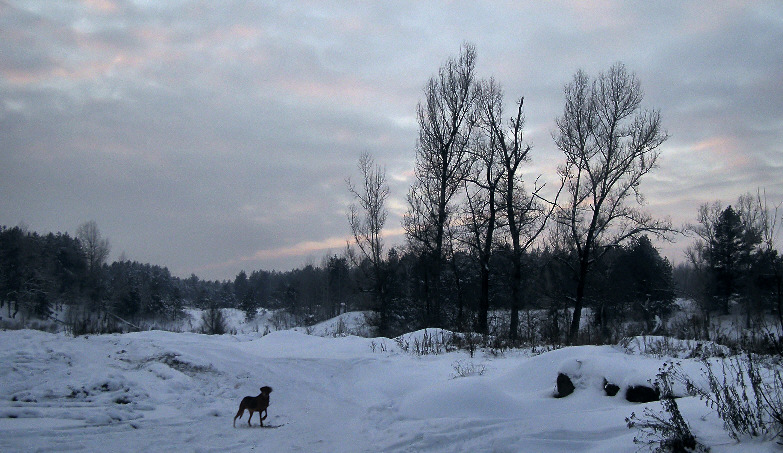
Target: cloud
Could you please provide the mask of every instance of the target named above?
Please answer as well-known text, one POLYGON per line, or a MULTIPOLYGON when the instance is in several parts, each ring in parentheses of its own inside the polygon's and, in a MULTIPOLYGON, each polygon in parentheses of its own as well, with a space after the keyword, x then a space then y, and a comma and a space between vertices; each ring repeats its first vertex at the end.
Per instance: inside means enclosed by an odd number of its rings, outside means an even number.
POLYGON ((74 231, 77 225, 93 218, 116 249, 132 259, 170 266, 177 275, 203 272, 205 278, 230 278, 244 266, 291 268, 347 234, 345 177, 355 176, 357 157, 367 150, 387 169, 391 188, 389 229, 398 229, 412 172, 417 131, 415 112, 427 80, 465 40, 476 43, 480 76, 493 76, 504 85, 508 106, 524 95, 528 138, 533 145, 531 179, 540 172, 549 181, 561 157, 551 138, 555 117, 562 113, 562 88, 578 67, 594 74, 621 60, 642 79, 646 105, 660 109, 671 138, 663 145, 660 169, 642 184, 652 211, 678 222, 691 221, 700 203, 718 198, 730 203, 738 194, 766 186, 771 200, 783 199, 780 176, 783 118, 781 74, 783 70, 783 7, 776 3, 725 2, 715 5, 617 1, 530 3, 418 2, 354 4, 350 2, 146 1, 93 0, 52 2, 15 0, 0 3, 0 196, 0 225, 24 222, 38 231, 74 231))

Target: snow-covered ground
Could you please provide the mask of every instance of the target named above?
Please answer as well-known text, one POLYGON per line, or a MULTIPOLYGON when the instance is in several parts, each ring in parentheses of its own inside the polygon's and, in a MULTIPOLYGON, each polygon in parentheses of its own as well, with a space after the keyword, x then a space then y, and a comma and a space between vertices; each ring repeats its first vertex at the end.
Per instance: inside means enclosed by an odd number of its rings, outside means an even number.
MULTIPOLYGON (((396 340, 350 336, 317 336, 294 330, 216 336, 159 331, 80 337, 26 330, 0 332, 0 451, 123 451, 414 452, 558 452, 562 451, 635 452, 640 448, 632 442, 638 431, 627 429, 625 420, 633 411, 640 415, 645 407, 660 408, 660 403, 636 404, 604 395, 601 376, 608 376, 618 384, 633 384, 653 377, 664 360, 627 352, 633 348, 602 346, 569 347, 537 355, 515 350, 499 357, 478 353, 472 359, 465 351, 421 356, 401 351, 396 340), (273 388, 265 429, 259 428, 257 414, 248 428, 246 413, 233 429, 232 421, 242 396, 255 395, 264 384, 273 388), (576 377, 576 392, 565 398, 552 398, 557 372, 567 371, 576 377)), ((697 399, 688 397, 677 400, 698 438, 716 451, 776 451, 774 442, 735 443, 723 431, 715 414, 697 399)), ((698 372, 698 362, 680 359, 686 372, 698 372)), ((408 342, 424 335, 420 331, 404 337, 408 342)), ((360 318, 349 314, 348 324, 360 318)))

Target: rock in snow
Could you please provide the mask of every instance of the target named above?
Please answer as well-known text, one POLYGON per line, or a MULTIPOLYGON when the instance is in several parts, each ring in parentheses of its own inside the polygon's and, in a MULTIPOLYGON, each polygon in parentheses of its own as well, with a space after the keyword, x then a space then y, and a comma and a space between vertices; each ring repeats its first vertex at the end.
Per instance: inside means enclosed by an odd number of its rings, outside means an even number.
POLYGON ((570 378, 566 375, 562 373, 559 373, 556 380, 556 387, 555 398, 561 398, 569 395, 573 392, 575 388, 570 378))

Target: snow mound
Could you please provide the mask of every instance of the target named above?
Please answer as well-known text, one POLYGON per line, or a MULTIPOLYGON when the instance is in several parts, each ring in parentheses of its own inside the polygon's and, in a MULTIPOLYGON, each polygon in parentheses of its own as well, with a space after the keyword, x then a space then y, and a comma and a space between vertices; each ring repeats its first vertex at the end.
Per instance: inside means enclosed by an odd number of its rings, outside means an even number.
POLYGON ((584 389, 589 388, 603 391, 604 384, 608 382, 617 385, 621 388, 626 388, 630 386, 651 386, 664 362, 657 360, 631 356, 623 354, 613 354, 611 355, 587 355, 568 359, 561 363, 558 369, 558 373, 562 373, 568 376, 577 389, 584 389))
POLYGON ((636 354, 649 355, 661 358, 677 358, 716 357, 726 357, 731 354, 728 347, 709 341, 684 340, 662 336, 637 336, 624 339, 620 344, 628 354, 636 354))
POLYGON ((293 330, 323 337, 335 337, 352 335, 371 338, 375 333, 375 329, 371 327, 367 317, 373 316, 371 311, 356 311, 344 313, 335 317, 308 327, 298 327, 293 330))

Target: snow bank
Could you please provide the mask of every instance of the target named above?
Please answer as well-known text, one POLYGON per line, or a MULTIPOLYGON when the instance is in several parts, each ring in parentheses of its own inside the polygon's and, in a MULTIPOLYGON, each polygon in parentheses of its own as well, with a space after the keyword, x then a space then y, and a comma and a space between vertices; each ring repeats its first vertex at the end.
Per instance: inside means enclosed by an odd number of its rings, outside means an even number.
POLYGON ((641 354, 659 357, 682 358, 688 358, 711 357, 715 356, 724 357, 730 355, 730 350, 728 347, 709 341, 683 340, 669 337, 647 335, 649 336, 638 336, 625 339, 622 344, 626 352, 630 354, 641 354))
POLYGON ((348 312, 323 322, 307 327, 298 327, 293 330, 323 337, 334 337, 352 335, 366 337, 372 337, 376 331, 367 322, 369 316, 373 316, 371 311, 357 311, 353 312, 348 312))

